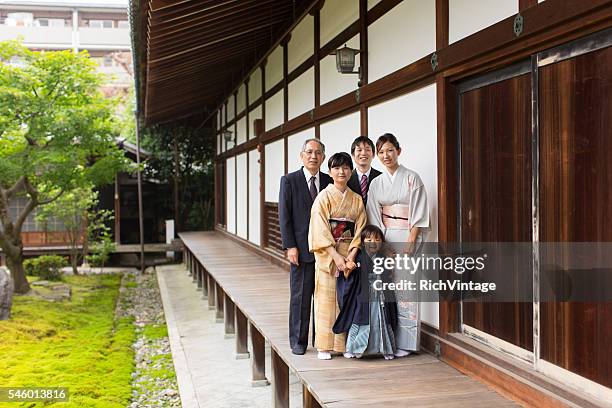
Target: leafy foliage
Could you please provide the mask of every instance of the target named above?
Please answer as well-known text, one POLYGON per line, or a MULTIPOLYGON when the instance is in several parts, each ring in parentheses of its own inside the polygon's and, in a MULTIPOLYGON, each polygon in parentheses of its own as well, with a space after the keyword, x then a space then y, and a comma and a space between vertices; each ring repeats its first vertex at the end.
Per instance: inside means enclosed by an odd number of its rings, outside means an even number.
MULTIPOLYGON (((178 230, 205 230, 213 228, 214 220, 214 135, 208 128, 198 129, 192 127, 177 125, 159 125, 142 129, 142 143, 144 148, 152 154, 152 159, 147 162, 145 168, 145 173, 148 178, 156 179, 173 186, 175 174, 175 157, 174 144, 176 139, 178 154, 179 188, 179 211, 178 230)), ((170 202, 168 206, 173 208, 172 197, 166 197, 170 202)))
POLYGON ((31 52, 16 41, 0 42, 0 224, 0 245, 7 256, 7 262, 15 277, 16 293, 28 292, 29 286, 23 272, 21 231, 26 218, 35 208, 53 202, 67 192, 85 186, 96 186, 112 182, 116 174, 128 167, 128 162, 123 153, 116 145, 114 135, 118 127, 114 120, 115 101, 104 97, 100 90, 104 76, 96 71, 96 66, 86 52, 75 53, 71 51, 44 52, 31 52), (27 204, 18 216, 8 214, 8 201, 17 194, 27 197, 27 204))
POLYGON ((24 266, 27 274, 29 275, 38 277, 44 280, 60 280, 63 274, 62 269, 63 267, 67 266, 67 262, 64 257, 55 255, 45 255, 24 261, 24 266))
POLYGON ((88 261, 92 266, 104 267, 110 256, 110 253, 115 250, 115 243, 113 242, 110 225, 114 218, 112 212, 108 210, 94 210, 90 212, 89 223, 87 229, 88 240, 90 244, 89 250, 91 254, 86 256, 88 261))

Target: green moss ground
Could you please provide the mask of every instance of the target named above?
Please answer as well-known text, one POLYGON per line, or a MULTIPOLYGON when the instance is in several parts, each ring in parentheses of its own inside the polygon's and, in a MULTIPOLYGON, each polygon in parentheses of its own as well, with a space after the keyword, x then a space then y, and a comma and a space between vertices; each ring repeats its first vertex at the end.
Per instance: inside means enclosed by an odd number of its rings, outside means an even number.
POLYGON ((0 403, 0 407, 33 407, 54 405, 60 407, 124 407, 129 404, 131 395, 131 374, 134 369, 134 356, 131 346, 137 335, 131 318, 114 319, 114 315, 121 279, 119 275, 98 275, 94 276, 69 276, 64 279, 72 288, 72 300, 54 303, 28 296, 15 296, 11 320, 0 322, 0 384, 4 387, 69 387, 69 403, 44 404, 40 403, 0 403))

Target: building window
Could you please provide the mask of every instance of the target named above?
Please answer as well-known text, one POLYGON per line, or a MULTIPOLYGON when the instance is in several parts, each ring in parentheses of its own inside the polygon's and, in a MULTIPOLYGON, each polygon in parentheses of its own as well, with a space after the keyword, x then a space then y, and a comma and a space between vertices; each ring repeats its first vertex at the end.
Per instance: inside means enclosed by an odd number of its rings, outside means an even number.
POLYGON ((34 25, 38 27, 44 27, 63 28, 65 25, 65 21, 64 19, 46 18, 39 18, 35 20, 34 25))
POLYGON ((122 20, 118 21, 118 28, 129 29, 129 22, 126 20, 122 20))
POLYGON ((94 28, 113 28, 113 21, 111 20, 89 20, 88 25, 89 27, 94 28))
POLYGON ((31 27, 33 24, 33 13, 16 12, 14 13, 8 13, 6 18, 5 23, 8 26, 31 27))

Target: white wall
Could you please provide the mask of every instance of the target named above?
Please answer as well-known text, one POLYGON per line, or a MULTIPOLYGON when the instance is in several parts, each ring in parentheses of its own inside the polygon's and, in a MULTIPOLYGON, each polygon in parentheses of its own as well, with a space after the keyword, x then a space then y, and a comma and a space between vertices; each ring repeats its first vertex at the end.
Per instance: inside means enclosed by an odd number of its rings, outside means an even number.
POLYGON ((249 194, 248 198, 249 202, 248 215, 248 220, 249 230, 248 239, 252 242, 258 245, 260 244, 260 224, 261 220, 260 209, 260 187, 259 183, 260 177, 260 165, 259 160, 260 156, 258 151, 255 149, 248 152, 249 158, 248 169, 249 167, 249 178, 248 182, 249 186, 249 194))
POLYGON ((262 109, 260 104, 256 108, 249 112, 249 122, 248 124, 249 128, 249 132, 250 138, 254 138, 255 137, 255 133, 254 126, 253 124, 255 119, 261 119, 262 117, 262 109))
POLYGON ((246 85, 242 84, 239 88, 237 96, 237 110, 236 114, 239 114, 245 109, 246 105, 246 85))
POLYGON ((258 99, 261 95, 261 85, 262 77, 260 68, 257 68, 251 75, 249 79, 249 104, 251 104, 258 99))
POLYGON ((266 67, 265 65, 266 75, 266 92, 283 79, 283 49, 279 44, 268 57, 266 67))
POLYGON ((284 138, 277 141, 266 145, 265 146, 265 197, 265 202, 278 202, 280 178, 284 173, 284 138))
POLYGON ((236 200, 235 177, 235 158, 228 158, 226 161, 226 186, 227 216, 226 223, 227 231, 234 233, 236 233, 236 200))
POLYGON ((288 45, 288 70, 290 73, 314 53, 314 17, 307 15, 295 28, 292 32, 290 41, 288 45))
POLYGON ((320 43, 322 47, 359 18, 359 0, 326 0, 323 7, 320 12, 320 43))
POLYGON ((455 42, 485 28, 518 12, 518 0, 449 0, 449 43, 455 42))
POLYGON ((289 120, 297 116, 313 109, 314 107, 314 67, 308 70, 290 83, 288 89, 289 101, 288 105, 289 120))
POLYGON ((367 0, 367 7, 369 11, 373 7, 380 2, 380 0, 367 0))
MULTIPOLYGON (((341 74, 337 72, 335 59, 335 55, 328 55, 321 59, 320 64, 320 103, 324 104, 358 88, 358 75, 354 74, 341 74)), ((348 48, 360 49, 359 38, 358 34, 347 43, 348 48)), ((358 69, 360 62, 360 55, 357 54, 355 64, 355 70, 358 69)))
POLYGON ((355 112, 350 114, 328 122, 321 124, 320 129, 321 142, 325 144, 326 152, 326 156, 323 164, 321 168, 324 173, 329 173, 327 162, 331 155, 338 152, 346 152, 350 154, 350 147, 354 139, 360 135, 360 112, 355 112))
POLYGON ((288 147, 287 151, 288 157, 288 172, 292 172, 299 169, 303 165, 301 160, 299 156, 303 145, 304 141, 315 137, 315 132, 314 128, 310 128, 297 133, 292 135, 288 137, 288 147))
POLYGON ((217 135, 216 143, 217 145, 217 154, 220 154, 221 152, 221 135, 217 135))
POLYGON ((369 82, 374 81, 395 71, 435 51, 436 45, 435 0, 404 0, 380 18, 373 24, 369 26, 368 37, 368 58, 369 82))
POLYGON ((247 185, 247 154, 243 153, 236 157, 237 185, 236 194, 237 216, 236 225, 236 231, 237 235, 247 240, 247 185))
MULTIPOLYGON (((436 92, 436 84, 432 85, 369 108, 369 136, 375 142, 378 137, 387 132, 392 133, 397 137, 401 147, 400 163, 409 168, 419 173, 427 192, 431 221, 431 229, 427 237, 427 241, 437 241, 438 232, 437 147, 436 92)), ((438 303, 422 303, 421 317, 425 321, 437 327, 439 326, 438 303)), ((373 166, 378 169, 384 168, 376 157, 373 166)))
POLYGON ((228 98, 227 109, 227 119, 229 123, 235 116, 234 98, 233 94, 228 98))
POLYGON ((247 139, 246 134, 246 125, 247 125, 246 121, 246 117, 243 117, 237 121, 237 132, 238 130, 237 139, 237 144, 245 143, 247 139))
POLYGON ((284 122, 284 92, 282 89, 268 99, 266 100, 265 121, 265 127, 266 131, 274 128, 278 126, 284 122))

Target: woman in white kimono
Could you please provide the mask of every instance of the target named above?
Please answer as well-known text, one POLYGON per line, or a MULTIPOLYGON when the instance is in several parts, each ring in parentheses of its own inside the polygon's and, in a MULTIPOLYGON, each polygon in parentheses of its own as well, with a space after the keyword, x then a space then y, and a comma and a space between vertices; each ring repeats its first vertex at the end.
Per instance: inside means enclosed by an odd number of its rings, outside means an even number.
MULTIPOLYGON (((430 225, 429 213, 426 190, 418 174, 398 163, 398 157, 401 153, 401 148, 395 136, 388 133, 382 136, 377 140, 376 147, 378 158, 385 167, 383 174, 373 180, 369 189, 367 207, 368 223, 377 226, 385 233, 385 241, 399 247, 397 251, 412 255, 416 255, 421 248, 430 225)), ((419 349, 420 331, 419 304, 413 293, 409 300, 397 292, 398 302, 398 316, 395 336, 397 351, 395 355, 399 358, 419 349)), ((415 278, 418 274, 410 275, 405 271, 401 271, 402 275, 396 270, 395 280, 415 278)))

